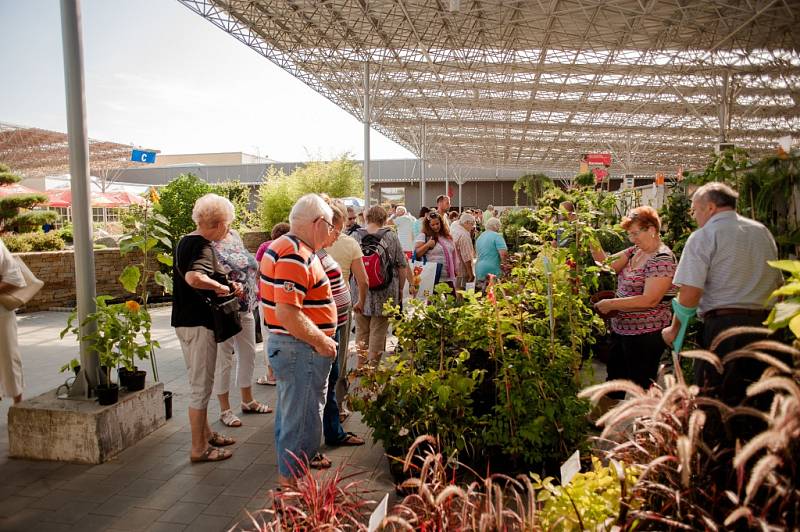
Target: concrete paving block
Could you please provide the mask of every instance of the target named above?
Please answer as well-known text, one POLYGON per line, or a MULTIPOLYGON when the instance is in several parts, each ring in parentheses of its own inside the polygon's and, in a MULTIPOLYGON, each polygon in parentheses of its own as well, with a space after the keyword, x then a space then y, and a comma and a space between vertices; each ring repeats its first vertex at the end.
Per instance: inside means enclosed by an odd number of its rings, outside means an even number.
POLYGON ((163 511, 154 509, 132 508, 117 520, 111 524, 111 529, 128 531, 145 530, 159 518, 163 515, 163 511))
POLYGON ((113 522, 114 522, 118 519, 112 516, 104 516, 92 514, 87 514, 79 519, 73 526, 73 531, 88 532, 104 532, 110 528, 113 522))
POLYGON ((199 503, 177 502, 159 518, 159 522, 165 522, 183 524, 188 524, 195 520, 206 508, 208 504, 199 503))
POLYGON ((228 526, 231 518, 223 516, 213 516, 205 514, 201 514, 189 525, 189 529, 193 532, 226 532, 230 527, 228 526))
POLYGON ((160 522, 160 520, 152 524, 147 530, 147 532, 182 532, 187 529, 187 526, 183 524, 160 522))
POLYGON ((227 516, 229 518, 233 518, 248 502, 250 498, 228 495, 223 495, 221 494, 210 504, 208 506, 203 514, 227 516))
POLYGON ((150 383, 143 391, 122 394, 118 403, 108 406, 101 406, 93 401, 79 400, 59 400, 53 390, 10 407, 8 417, 9 445, 10 455, 14 457, 98 464, 104 462, 128 447, 133 445, 154 430, 165 423, 163 401, 163 383, 150 383))

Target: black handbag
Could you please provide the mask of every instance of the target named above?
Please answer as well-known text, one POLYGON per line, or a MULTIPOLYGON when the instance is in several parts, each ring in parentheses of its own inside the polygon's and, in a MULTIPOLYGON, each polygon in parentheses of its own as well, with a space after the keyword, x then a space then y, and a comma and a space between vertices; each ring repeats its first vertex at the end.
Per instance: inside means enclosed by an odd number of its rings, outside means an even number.
MULTIPOLYGON (((197 294, 201 296, 211 309, 213 320, 213 326, 214 338, 216 343, 221 343, 229 339, 242 331, 241 318, 239 312, 240 306, 238 298, 233 295, 217 297, 212 299, 187 283, 197 294)), ((216 252, 212 249, 214 261, 214 269, 217 270, 216 252)), ((176 269, 179 274, 183 276, 185 282, 185 276, 176 265, 176 269)))
POLYGON ((214 301, 209 298, 205 298, 212 311, 214 326, 213 330, 215 341, 219 343, 223 342, 241 332, 242 328, 239 311, 240 305, 237 296, 225 296, 214 301))

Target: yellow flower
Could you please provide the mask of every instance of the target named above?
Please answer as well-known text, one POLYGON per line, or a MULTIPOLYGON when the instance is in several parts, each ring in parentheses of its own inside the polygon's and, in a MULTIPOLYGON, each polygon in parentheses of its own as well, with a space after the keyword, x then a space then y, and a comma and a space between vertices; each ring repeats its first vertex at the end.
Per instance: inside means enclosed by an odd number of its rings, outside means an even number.
POLYGON ((125 303, 125 304, 128 309, 133 312, 139 312, 140 308, 140 304, 135 301, 131 300, 130 300, 125 303))

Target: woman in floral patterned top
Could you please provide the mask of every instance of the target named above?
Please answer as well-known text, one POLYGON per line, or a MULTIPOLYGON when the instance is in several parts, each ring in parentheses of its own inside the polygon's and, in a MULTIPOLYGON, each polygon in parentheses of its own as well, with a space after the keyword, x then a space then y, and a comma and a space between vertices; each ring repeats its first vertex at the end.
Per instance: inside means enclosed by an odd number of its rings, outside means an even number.
POLYGON ((628 379, 646 389, 656 380, 660 359, 667 346, 661 336, 661 330, 670 325, 672 317, 670 302, 677 290, 672 281, 676 268, 676 260, 671 250, 661 242, 659 231, 661 223, 657 213, 652 207, 644 206, 632 210, 622 223, 623 228, 634 245, 609 258, 601 248, 595 248, 592 252, 595 259, 601 261, 609 260, 618 277, 618 284, 615 298, 602 300, 595 305, 596 309, 603 314, 611 313, 612 345, 607 366, 608 380, 628 379))
POLYGON ((255 322, 253 311, 259 303, 257 283, 258 275, 258 265, 252 254, 247 250, 238 234, 231 229, 225 238, 212 244, 220 265, 226 272, 229 280, 240 283, 243 288, 240 298, 240 316, 243 330, 226 341, 218 344, 214 383, 214 392, 217 396, 220 404, 220 419, 225 425, 233 427, 241 426, 242 422, 233 412, 230 406, 229 395, 233 354, 237 354, 236 381, 241 393, 241 413, 246 414, 265 414, 273 411, 269 406, 254 400, 252 393, 252 383, 255 366, 256 347, 255 322))

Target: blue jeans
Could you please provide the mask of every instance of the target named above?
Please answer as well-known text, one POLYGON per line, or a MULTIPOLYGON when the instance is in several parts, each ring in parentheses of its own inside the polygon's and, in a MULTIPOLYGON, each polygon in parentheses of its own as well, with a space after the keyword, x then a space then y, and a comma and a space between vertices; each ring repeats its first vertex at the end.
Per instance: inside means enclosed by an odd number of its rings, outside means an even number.
POLYGON ((277 381, 277 396, 275 426, 275 437, 279 474, 284 477, 291 477, 299 472, 296 460, 289 453, 294 453, 300 460, 310 460, 318 452, 322 433, 322 418, 331 366, 335 358, 321 356, 308 344, 288 335, 270 334, 267 349, 268 357, 277 381))
MULTIPOLYGON (((336 395, 336 385, 339 375, 339 366, 338 357, 334 357, 328 380, 327 395, 323 415, 323 433, 326 444, 334 446, 339 444, 349 436, 344 430, 339 419, 339 410, 336 395)), ((334 338, 338 345, 342 336, 346 332, 347 323, 337 327, 334 338)))

